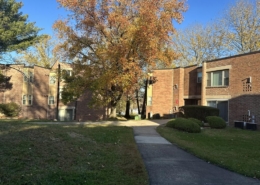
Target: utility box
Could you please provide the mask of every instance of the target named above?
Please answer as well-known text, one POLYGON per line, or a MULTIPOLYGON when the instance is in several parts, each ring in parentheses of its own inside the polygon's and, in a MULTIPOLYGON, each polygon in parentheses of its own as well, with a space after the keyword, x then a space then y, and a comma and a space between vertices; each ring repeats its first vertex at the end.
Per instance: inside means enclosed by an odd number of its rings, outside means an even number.
POLYGON ((236 128, 245 129, 246 127, 246 122, 240 121, 236 121, 235 120, 234 125, 236 128))

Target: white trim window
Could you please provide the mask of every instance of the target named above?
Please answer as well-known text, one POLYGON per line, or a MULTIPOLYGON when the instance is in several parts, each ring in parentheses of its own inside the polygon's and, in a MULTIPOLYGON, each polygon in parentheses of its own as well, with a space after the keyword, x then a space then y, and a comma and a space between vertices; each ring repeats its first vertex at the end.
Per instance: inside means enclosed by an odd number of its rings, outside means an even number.
POLYGON ((149 96, 147 98, 147 105, 150 106, 152 105, 152 98, 153 97, 149 96))
POLYGON ((54 96, 49 96, 48 99, 48 104, 50 105, 54 105, 55 101, 54 100, 54 96))
POLYGON ((22 102, 23 105, 26 105, 27 99, 27 95, 23 95, 22 102))
POLYGON ((27 75, 25 72, 24 77, 24 82, 33 82, 34 74, 30 71, 28 71, 27 75))
POLYGON ((63 69, 63 72, 67 74, 68 76, 72 76, 72 69, 63 69))
POLYGON ((229 70, 219 70, 221 71, 216 71, 208 72, 207 75, 207 86, 210 87, 227 86, 229 85, 229 70))
POLYGON ((49 84, 55 84, 56 82, 56 76, 51 76, 50 74, 49 79, 49 84))
POLYGON ((33 96, 31 95, 23 95, 22 102, 23 105, 32 105, 33 103, 33 96))
POLYGON ((33 100, 33 96, 32 95, 28 95, 28 105, 32 105, 33 100))
POLYGON ((59 87, 59 99, 63 99, 62 98, 63 87, 59 87))
POLYGON ((62 80, 64 80, 66 76, 67 77, 70 76, 68 77, 72 76, 72 69, 62 69, 62 80))

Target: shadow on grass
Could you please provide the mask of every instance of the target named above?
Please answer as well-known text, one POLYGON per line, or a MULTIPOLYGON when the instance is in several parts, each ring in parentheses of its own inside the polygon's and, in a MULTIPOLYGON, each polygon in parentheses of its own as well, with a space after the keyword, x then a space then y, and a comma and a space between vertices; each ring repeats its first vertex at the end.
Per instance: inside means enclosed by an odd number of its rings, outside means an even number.
POLYGON ((80 125, 38 125, 27 123, 14 122, 10 123, 0 123, 0 184, 94 184, 148 184, 148 178, 140 155, 137 149, 133 136, 132 129, 127 127, 116 127, 110 126, 104 127, 80 125))

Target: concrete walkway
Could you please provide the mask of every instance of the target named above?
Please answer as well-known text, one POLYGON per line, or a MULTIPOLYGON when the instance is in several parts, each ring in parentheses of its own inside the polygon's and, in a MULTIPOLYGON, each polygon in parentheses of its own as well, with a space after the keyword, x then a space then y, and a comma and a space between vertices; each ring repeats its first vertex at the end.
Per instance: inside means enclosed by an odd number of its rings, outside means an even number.
POLYGON ((154 122, 146 121, 146 126, 133 126, 135 138, 137 145, 145 164, 149 177, 149 181, 151 185, 260 185, 260 181, 252 178, 245 177, 208 163, 180 149, 163 138, 156 132, 156 127, 162 123, 161 119, 159 123, 154 122))

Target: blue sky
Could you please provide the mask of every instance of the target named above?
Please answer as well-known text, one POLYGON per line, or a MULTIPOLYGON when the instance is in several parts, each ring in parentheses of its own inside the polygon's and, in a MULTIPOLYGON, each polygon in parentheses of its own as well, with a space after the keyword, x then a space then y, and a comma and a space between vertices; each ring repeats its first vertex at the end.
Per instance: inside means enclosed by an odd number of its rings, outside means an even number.
MULTIPOLYGON (((42 28, 41 34, 48 34, 54 37, 54 32, 52 26, 55 21, 66 17, 66 12, 63 8, 59 8, 59 4, 54 0, 15 0, 18 2, 22 2, 23 6, 20 10, 23 14, 27 14, 29 16, 28 19, 29 22, 35 22, 36 27, 42 28)), ((187 27, 190 25, 197 23, 205 24, 219 17, 226 9, 238 0, 186 0, 189 7, 188 11, 184 13, 184 21, 180 25, 177 23, 173 26, 178 29, 182 29, 187 27)), ((17 55, 13 51, 12 55, 17 55)), ((251 0, 249 1, 255 1, 251 0)))
MULTIPOLYGON (((36 22, 36 26, 43 29, 41 33, 53 35, 52 26, 56 19, 57 20, 66 17, 66 11, 61 8, 58 8, 59 6, 56 0, 15 0, 23 2, 24 6, 21 10, 24 14, 28 14, 29 16, 28 20, 31 22, 36 22)), ((181 25, 175 24, 175 27, 179 29, 184 28, 192 24, 196 23, 200 23, 204 24, 219 17, 232 3, 236 2, 236 0, 188 0, 187 3, 189 7, 188 11, 184 15, 184 20, 181 25)))

